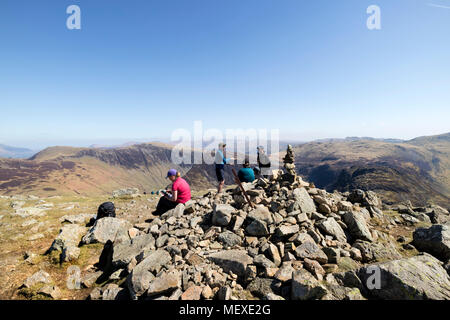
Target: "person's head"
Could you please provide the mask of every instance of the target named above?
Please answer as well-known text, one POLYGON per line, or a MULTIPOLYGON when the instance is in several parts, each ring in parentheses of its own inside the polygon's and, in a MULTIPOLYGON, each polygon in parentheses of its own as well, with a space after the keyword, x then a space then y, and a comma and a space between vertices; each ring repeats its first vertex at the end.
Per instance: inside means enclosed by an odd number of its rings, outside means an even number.
POLYGON ((174 181, 181 176, 179 172, 178 172, 174 169, 170 169, 167 174, 167 178, 173 182, 174 181))
POLYGON ((246 157, 244 161, 243 167, 245 168, 249 168, 250 166, 250 162, 248 157, 246 157))
POLYGON ((219 148, 220 150, 224 150, 226 148, 226 144, 224 143, 219 143, 219 148))
POLYGON ((265 151, 263 146, 258 146, 257 149, 258 153, 264 153, 264 151, 265 151))

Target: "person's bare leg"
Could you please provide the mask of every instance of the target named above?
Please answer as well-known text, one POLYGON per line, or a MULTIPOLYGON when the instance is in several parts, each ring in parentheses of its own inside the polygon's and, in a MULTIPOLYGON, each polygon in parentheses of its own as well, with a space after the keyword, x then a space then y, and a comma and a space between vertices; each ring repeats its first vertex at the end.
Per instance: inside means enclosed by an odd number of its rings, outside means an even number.
POLYGON ((224 184, 224 181, 222 181, 219 183, 218 190, 218 194, 220 194, 222 192, 224 184))

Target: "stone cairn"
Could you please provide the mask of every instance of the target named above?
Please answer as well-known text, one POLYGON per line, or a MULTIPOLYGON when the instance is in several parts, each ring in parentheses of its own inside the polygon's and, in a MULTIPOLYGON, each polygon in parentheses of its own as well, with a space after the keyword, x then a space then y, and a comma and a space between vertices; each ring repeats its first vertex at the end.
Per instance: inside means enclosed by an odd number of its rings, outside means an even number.
POLYGON ((292 146, 288 145, 286 154, 284 158, 283 157, 284 168, 286 172, 283 176, 283 180, 286 181, 293 182, 297 180, 297 177, 295 169, 295 158, 292 146))

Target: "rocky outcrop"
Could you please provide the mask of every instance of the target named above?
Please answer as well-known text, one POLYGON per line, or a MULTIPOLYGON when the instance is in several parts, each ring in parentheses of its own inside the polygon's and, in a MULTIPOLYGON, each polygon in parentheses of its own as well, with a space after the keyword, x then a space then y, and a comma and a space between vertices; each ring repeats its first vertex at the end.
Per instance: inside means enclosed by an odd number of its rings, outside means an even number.
POLYGON ((429 228, 417 228, 413 234, 413 244, 418 250, 430 253, 441 260, 445 262, 450 259, 450 222, 440 225, 434 225, 429 228))
POLYGON ((446 300, 450 299, 450 278, 440 261, 428 254, 424 254, 411 258, 396 260, 385 263, 367 266, 358 270, 357 273, 365 289, 366 294, 370 297, 389 300, 425 300, 429 299, 440 300, 446 300))
POLYGON ((87 233, 82 239, 82 243, 86 244, 97 243, 105 243, 108 241, 116 242, 114 241, 124 241, 129 240, 128 230, 133 227, 129 222, 116 218, 110 217, 106 217, 96 221, 94 225, 87 233))

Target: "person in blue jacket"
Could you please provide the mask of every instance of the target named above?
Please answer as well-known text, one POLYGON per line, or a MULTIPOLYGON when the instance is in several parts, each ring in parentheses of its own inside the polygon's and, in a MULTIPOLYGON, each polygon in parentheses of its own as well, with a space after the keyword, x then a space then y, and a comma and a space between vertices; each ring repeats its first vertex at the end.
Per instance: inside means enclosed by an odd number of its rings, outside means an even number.
POLYGON ((225 165, 229 163, 231 159, 227 158, 226 157, 226 144, 224 143, 219 143, 219 150, 216 151, 215 156, 215 169, 218 182, 219 183, 218 188, 218 194, 220 194, 221 193, 225 182, 224 177, 224 173, 225 165))

